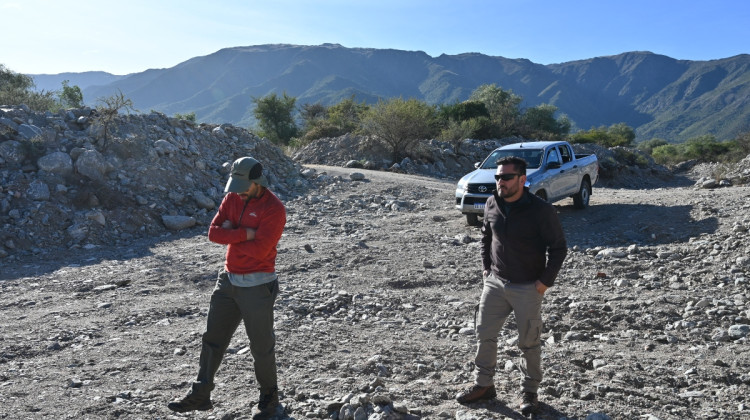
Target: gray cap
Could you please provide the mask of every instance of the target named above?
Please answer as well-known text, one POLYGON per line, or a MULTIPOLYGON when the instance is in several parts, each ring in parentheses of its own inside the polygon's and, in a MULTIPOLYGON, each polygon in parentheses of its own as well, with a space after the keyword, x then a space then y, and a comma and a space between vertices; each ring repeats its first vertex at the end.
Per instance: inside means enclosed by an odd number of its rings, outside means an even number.
POLYGON ((229 192, 242 193, 248 190, 253 182, 254 182, 264 187, 268 187, 268 179, 262 174, 263 168, 261 163, 251 157, 243 157, 234 161, 231 167, 230 177, 225 187, 225 192, 229 192))

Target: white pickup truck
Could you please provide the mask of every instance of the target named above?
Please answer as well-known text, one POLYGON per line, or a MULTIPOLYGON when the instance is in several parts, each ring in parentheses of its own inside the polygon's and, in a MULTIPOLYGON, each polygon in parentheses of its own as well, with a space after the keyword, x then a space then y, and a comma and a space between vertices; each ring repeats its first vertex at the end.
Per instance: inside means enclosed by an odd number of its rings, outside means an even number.
POLYGON ((516 156, 524 159, 528 163, 526 185, 532 193, 550 202, 555 202, 568 197, 573 198, 575 208, 583 209, 588 207, 593 185, 598 181, 599 164, 596 155, 576 155, 569 143, 562 141, 539 141, 510 144, 496 149, 482 162, 474 164, 477 169, 459 179, 455 195, 456 208, 466 215, 468 225, 478 225, 479 218, 483 213, 486 200, 497 189, 494 177, 498 159, 508 156, 516 156))

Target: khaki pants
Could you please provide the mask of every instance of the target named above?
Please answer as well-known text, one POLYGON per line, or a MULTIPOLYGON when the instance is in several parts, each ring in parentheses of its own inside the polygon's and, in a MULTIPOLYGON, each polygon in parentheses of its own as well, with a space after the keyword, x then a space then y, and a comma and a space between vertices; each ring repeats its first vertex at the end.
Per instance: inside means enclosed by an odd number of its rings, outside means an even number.
POLYGON ((543 297, 536 289, 534 284, 516 284, 504 282, 491 273, 484 281, 484 287, 480 302, 476 329, 478 345, 475 361, 475 384, 482 386, 489 386, 494 384, 493 380, 497 363, 498 335, 508 316, 514 312, 519 334, 518 346, 522 353, 521 370, 524 376, 521 385, 522 391, 536 393, 542 379, 541 358, 541 334, 542 330, 541 307, 543 297))
POLYGON ((200 358, 200 367, 197 379, 193 384, 193 392, 208 396, 214 387, 214 377, 232 337, 240 322, 244 322, 246 332, 250 342, 250 347, 254 362, 255 375, 262 395, 271 392, 277 385, 277 376, 275 354, 275 343, 273 306, 279 290, 277 281, 267 283, 252 287, 237 287, 232 285, 226 272, 221 272, 211 297, 206 330, 202 338, 202 348, 200 358))

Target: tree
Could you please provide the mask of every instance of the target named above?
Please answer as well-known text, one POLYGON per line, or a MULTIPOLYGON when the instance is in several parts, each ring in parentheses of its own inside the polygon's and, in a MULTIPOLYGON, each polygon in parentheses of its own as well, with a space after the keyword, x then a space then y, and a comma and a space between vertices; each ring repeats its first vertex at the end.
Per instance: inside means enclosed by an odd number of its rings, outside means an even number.
POLYGON ((435 108, 415 99, 404 100, 400 98, 394 98, 386 101, 380 101, 366 113, 362 122, 362 128, 365 133, 371 135, 391 152, 393 160, 398 163, 402 158, 412 155, 419 140, 431 138, 435 131, 435 108))
POLYGON ((467 100, 463 102, 451 104, 442 104, 438 106, 437 115, 441 129, 440 137, 444 140, 452 143, 455 152, 458 153, 460 145, 465 139, 469 138, 486 139, 491 137, 492 133, 492 124, 489 112, 483 102, 467 100))
POLYGON ((311 105, 305 104, 302 108, 301 113, 302 117, 305 122, 305 134, 302 136, 305 141, 309 141, 320 138, 327 137, 334 137, 353 132, 359 129, 363 115, 369 107, 363 103, 358 103, 354 101, 354 96, 353 96, 327 108, 322 105, 316 104, 311 105))
POLYGON ((23 74, 16 73, 6 68, 4 65, 0 64, 0 104, 15 105, 25 104, 34 111, 43 111, 54 110, 57 104, 54 98, 54 92, 43 91, 39 92, 34 91, 35 83, 31 77, 23 74))
POLYGON ((628 147, 633 145, 636 136, 634 129, 626 124, 621 122, 621 123, 614 124, 609 127, 608 131, 611 136, 616 139, 618 146, 623 146, 628 147))
POLYGON ((504 90, 495 84, 488 85, 486 84, 480 86, 471 93, 469 100, 482 102, 489 113, 493 126, 490 136, 498 138, 515 135, 517 130, 518 122, 520 115, 520 104, 522 100, 521 96, 516 95, 510 90, 504 90))
POLYGON ((62 83, 62 90, 58 95, 60 103, 63 108, 80 108, 83 103, 83 95, 81 89, 77 85, 69 86, 69 80, 64 80, 62 83))
POLYGON ((567 116, 563 116, 558 120, 554 116, 557 111, 557 107, 547 104, 543 104, 538 106, 527 109, 520 118, 520 125, 519 130, 520 134, 526 138, 534 138, 542 140, 559 140, 566 136, 570 130, 571 124, 567 116))
POLYGON ((731 145, 726 142, 720 142, 712 135, 704 135, 689 139, 682 145, 684 157, 687 159, 695 159, 706 162, 715 162, 723 159, 721 157, 729 152, 731 145))
POLYGON ((368 110, 369 106, 363 102, 359 103, 355 102, 353 94, 351 97, 344 100, 328 108, 328 119, 331 124, 339 129, 341 134, 349 133, 355 131, 360 127, 363 116, 368 110))
POLYGON ((442 129, 440 133, 440 137, 441 139, 450 143, 453 149, 454 153, 458 154, 460 151, 460 147, 465 139, 475 138, 476 134, 482 130, 489 122, 489 117, 477 117, 459 121, 449 120, 447 126, 442 129))
POLYGON ((315 126, 326 119, 328 115, 328 111, 327 107, 319 103, 312 104, 306 103, 301 108, 299 112, 301 117, 304 122, 304 129, 308 130, 315 126))
POLYGON ((446 122, 451 121, 460 122, 474 118, 483 117, 489 118, 490 114, 487 109, 486 105, 482 102, 469 100, 463 102, 451 104, 441 104, 438 108, 438 116, 441 120, 446 122))
POLYGON ((275 93, 273 93, 261 98, 254 98, 252 99, 256 106, 253 112, 257 120, 260 131, 260 135, 266 137, 275 144, 282 145, 288 145, 291 139, 297 135, 298 129, 292 115, 297 98, 288 96, 285 91, 280 99, 275 93))

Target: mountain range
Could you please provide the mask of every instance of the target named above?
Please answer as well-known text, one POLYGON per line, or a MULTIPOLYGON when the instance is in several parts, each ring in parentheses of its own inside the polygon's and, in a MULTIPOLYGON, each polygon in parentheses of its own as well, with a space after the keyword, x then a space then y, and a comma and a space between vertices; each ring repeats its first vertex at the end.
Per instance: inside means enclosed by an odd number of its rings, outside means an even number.
POLYGON ((546 103, 554 105, 572 121, 574 129, 586 129, 623 122, 636 129, 637 141, 660 138, 677 143, 697 136, 710 134, 721 140, 733 139, 738 133, 750 130, 750 54, 709 61, 679 60, 649 52, 632 52, 549 65, 536 64, 526 59, 513 59, 476 53, 432 57, 423 52, 389 49, 347 48, 337 44, 310 46, 275 44, 227 48, 205 56, 195 57, 170 68, 156 69, 120 76, 102 72, 66 73, 55 75, 31 75, 40 89, 57 90, 64 79, 82 89, 87 104, 94 105, 98 99, 121 91, 141 111, 156 110, 169 115, 195 112, 198 122, 229 123, 241 126, 254 125, 253 99, 276 93, 296 97, 298 105, 309 103, 334 104, 353 96, 356 101, 370 103, 393 97, 414 98, 430 104, 445 104, 466 100, 479 85, 493 83, 522 97, 522 108, 546 103))

